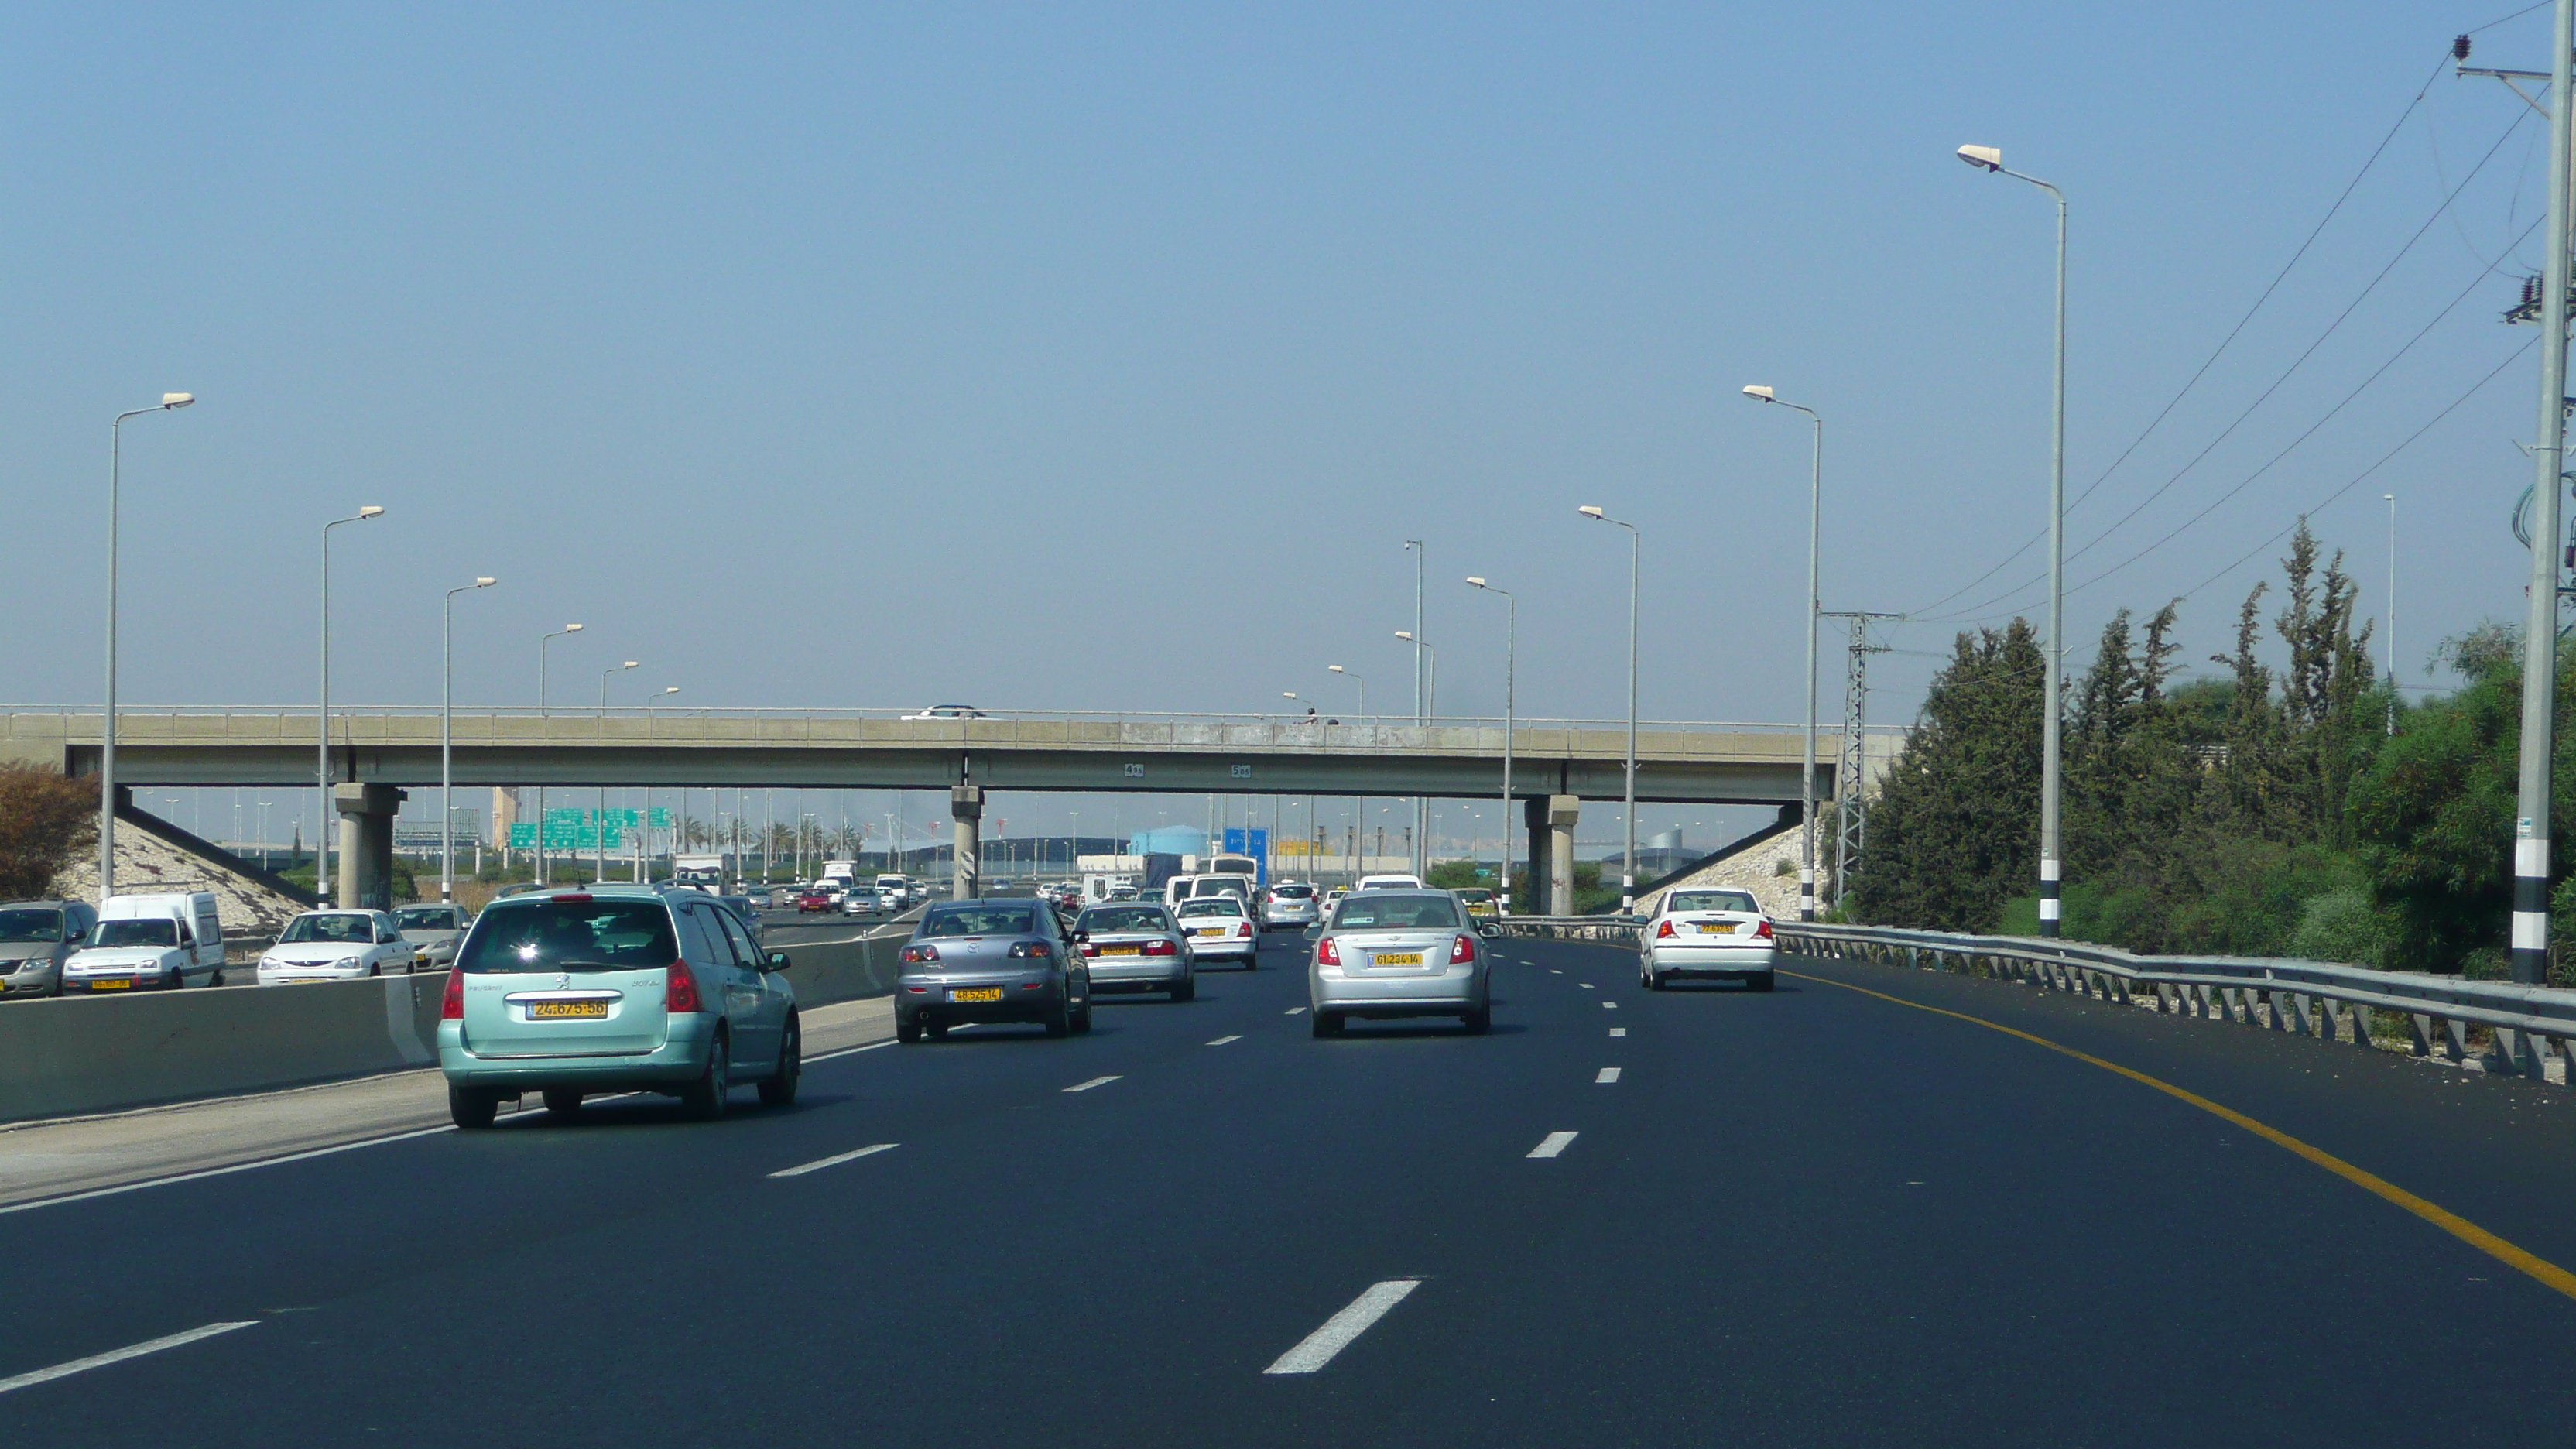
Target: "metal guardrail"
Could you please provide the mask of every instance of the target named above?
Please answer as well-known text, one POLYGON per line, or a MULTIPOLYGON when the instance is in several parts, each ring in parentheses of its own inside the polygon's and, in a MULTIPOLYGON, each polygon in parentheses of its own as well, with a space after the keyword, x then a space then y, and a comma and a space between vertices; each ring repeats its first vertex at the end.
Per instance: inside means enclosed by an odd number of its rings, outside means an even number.
POLYGON ((1498 923, 1506 934, 1542 939, 1599 942, 1634 946, 1636 934, 1643 921, 1641 917, 1608 915, 1567 916, 1513 915, 1500 918, 1498 923))
POLYGON ((1862 926, 1774 923, 1781 945, 1831 957, 2012 980, 2128 1005, 2149 994, 2168 1012, 2374 1048, 2383 1013, 2395 1018, 2413 1054, 2463 1062, 2472 1055, 2471 1028, 2483 1028, 2492 1039, 2478 1055, 2485 1070, 2543 1080, 2552 1055, 2568 1053, 2570 1085, 2576 1085, 2576 991, 2292 959, 2140 956, 2115 948, 2060 941, 1862 926))

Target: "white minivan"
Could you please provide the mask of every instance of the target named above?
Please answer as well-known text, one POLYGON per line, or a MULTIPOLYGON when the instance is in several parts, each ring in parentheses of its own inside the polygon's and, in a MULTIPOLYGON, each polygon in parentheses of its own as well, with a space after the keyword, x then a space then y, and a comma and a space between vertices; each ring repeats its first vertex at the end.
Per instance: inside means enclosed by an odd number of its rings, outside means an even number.
POLYGON ((209 985, 222 985, 225 954, 215 897, 209 892, 128 895, 111 897, 101 907, 98 920, 80 948, 63 962, 61 986, 66 993, 153 989, 180 989, 194 977, 209 985))

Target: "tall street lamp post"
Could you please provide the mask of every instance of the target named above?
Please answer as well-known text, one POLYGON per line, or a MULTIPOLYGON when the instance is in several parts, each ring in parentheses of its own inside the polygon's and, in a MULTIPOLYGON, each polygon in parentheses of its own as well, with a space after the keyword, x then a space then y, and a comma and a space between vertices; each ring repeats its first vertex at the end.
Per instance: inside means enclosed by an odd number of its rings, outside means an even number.
POLYGON ((2044 680, 2043 786, 2041 813, 2039 929, 2043 938, 2060 935, 2061 901, 2060 827, 2063 636, 2063 562, 2067 236, 2067 204, 2063 193, 2051 183, 2003 167, 1999 148, 1963 144, 1956 153, 1963 162, 1984 171, 2020 179, 2049 193, 2058 208, 2051 480, 2048 536, 2050 594, 2044 680))
POLYGON ((1502 596, 1507 602, 1506 722, 1501 793, 1502 828, 1498 890, 1498 915, 1509 916, 1511 903, 1510 867, 1513 851, 1512 802, 1512 781, 1516 719, 1516 598, 1511 592, 1492 585, 1483 576, 1469 576, 1465 581, 1476 589, 1502 596))
POLYGON ((382 506, 366 505, 350 517, 333 520, 323 526, 321 539, 320 672, 319 727, 317 745, 317 777, 320 794, 320 834, 316 881, 317 892, 326 906, 336 901, 331 872, 330 838, 333 832, 332 772, 329 758, 330 688, 330 593, 329 550, 331 530, 345 524, 372 520, 386 512, 382 506))
POLYGON ((479 575, 471 584, 446 591, 442 611, 442 683, 440 811, 442 823, 440 901, 445 904, 453 901, 453 814, 451 802, 452 782, 452 605, 456 595, 495 586, 497 578, 479 575))
MULTIPOLYGON (((1423 689, 1417 708, 1417 724, 1425 726, 1436 714, 1436 650, 1414 631, 1395 631, 1395 637, 1414 647, 1419 667, 1415 671, 1423 689)), ((1426 878, 1429 852, 1430 798, 1418 795, 1414 801, 1414 823, 1410 832, 1410 854, 1413 873, 1418 880, 1426 878)))
POLYGON ((100 771, 99 898, 102 906, 113 891, 118 660, 119 497, 122 422, 147 413, 171 411, 193 404, 192 393, 165 393, 160 405, 117 414, 111 423, 111 475, 108 493, 103 741, 100 771))
MULTIPOLYGON (((1358 685, 1360 708, 1358 718, 1364 723, 1367 718, 1364 678, 1340 665, 1328 665, 1328 672, 1351 680, 1358 685)), ((1353 882, 1365 872, 1360 863, 1364 856, 1358 828, 1355 824, 1352 838, 1354 842, 1354 857, 1351 865, 1353 882)), ((1361 797, 1357 803, 1354 820, 1365 819, 1366 797, 1361 797)))
POLYGON ((1637 683, 1639 532, 1634 525, 1608 516, 1601 507, 1588 505, 1577 508, 1582 516, 1628 529, 1632 544, 1629 637, 1628 741, 1624 772, 1625 855, 1623 861, 1621 911, 1625 915, 1633 910, 1636 854, 1635 791, 1637 723, 1637 683))
MULTIPOLYGON (((1432 686, 1425 674, 1433 658, 1424 650, 1417 650, 1413 666, 1416 727, 1426 727, 1429 721, 1432 686)), ((1413 801, 1415 828, 1411 833, 1411 867, 1417 879, 1422 878, 1426 868, 1428 797, 1416 796, 1413 801)), ((1424 632, 1426 544, 1421 540, 1405 540, 1404 547, 1415 554, 1417 564, 1415 621, 1413 630, 1398 636, 1410 642, 1420 639, 1424 632)))
MULTIPOLYGON (((606 861, 605 842, 605 790, 603 784, 595 787, 596 796, 594 826, 595 860, 595 879, 604 881, 606 861)), ((601 672, 599 718, 604 726, 609 679, 613 674, 638 668, 641 661, 628 660, 601 672)))
MULTIPOLYGON (((1780 400, 1769 385, 1747 385, 1743 394, 1765 404, 1777 404, 1808 415, 1814 428, 1811 461, 1810 538, 1807 565, 1806 605, 1803 621, 1807 678, 1802 785, 1802 842, 1800 920, 1813 921, 1816 902, 1816 808, 1815 787, 1818 698, 1817 628, 1820 606, 1818 572, 1819 568, 1822 424, 1820 415, 1810 408, 1780 400)), ((1837 797, 1849 809, 1848 796, 1858 789, 1858 781, 1837 781, 1837 797)))
MULTIPOLYGON (((549 884, 545 843, 546 786, 540 784, 537 794, 537 818, 533 835, 534 882, 541 886, 549 884)), ((541 736, 546 732, 542 720, 548 715, 547 670, 548 646, 553 638, 580 632, 585 626, 578 622, 566 624, 563 629, 542 634, 540 642, 540 698, 541 736)))

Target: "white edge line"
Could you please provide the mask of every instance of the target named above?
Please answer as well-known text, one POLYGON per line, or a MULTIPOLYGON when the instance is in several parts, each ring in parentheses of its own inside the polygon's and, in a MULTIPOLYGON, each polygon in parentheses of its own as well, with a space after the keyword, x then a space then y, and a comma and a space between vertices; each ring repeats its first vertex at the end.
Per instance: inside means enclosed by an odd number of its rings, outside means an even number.
POLYGON ((1267 1375, 1310 1374, 1326 1366, 1339 1352, 1421 1285, 1415 1278, 1377 1282, 1262 1371, 1267 1375))
POLYGON ((121 1361, 134 1358, 256 1325, 258 1320, 213 1323, 194 1329, 0 1380, 1 1394, 121 1361))
POLYGON ((166 1176, 0 1206, 0 1215, 105 1197, 157 1186, 170 1185, 322 1157, 339 1153, 459 1130, 449 1124, 334 1145, 277 1157, 265 1158, 170 1176, 166 1176))
POLYGON ((1114 1074, 1094 1078, 1062 1089, 1066 1093, 1083 1092, 1121 1079, 1121 1075, 1114 1074))
POLYGON ((1526 1156, 1531 1159, 1551 1159, 1560 1155, 1579 1135, 1576 1131, 1552 1131, 1534 1148, 1526 1156))
POLYGON ((806 1056, 801 1059, 803 1064, 811 1064, 894 1045, 896 1039, 889 1038, 859 1046, 839 1049, 817 1055, 806 1056))
POLYGON ((1210 1041, 1205 1044, 1212 1047, 1233 1042, 1242 1039, 1239 1035, 1231 1034, 1210 1041))
POLYGON ((1608 1028, 1608 1035, 1615 1038, 1624 1037, 1627 1033, 1627 1029, 1623 1027, 1608 1028))
POLYGON ((1284 1014, 1291 1015, 1303 1014, 1308 1008, 1300 1007, 1288 1009, 1284 1014))
POLYGON ((877 1143, 863 1148, 838 1154, 767 1174, 771 1178, 788 1178, 806 1174, 825 1168, 891 1150, 900 1144, 894 1143, 877 1143))

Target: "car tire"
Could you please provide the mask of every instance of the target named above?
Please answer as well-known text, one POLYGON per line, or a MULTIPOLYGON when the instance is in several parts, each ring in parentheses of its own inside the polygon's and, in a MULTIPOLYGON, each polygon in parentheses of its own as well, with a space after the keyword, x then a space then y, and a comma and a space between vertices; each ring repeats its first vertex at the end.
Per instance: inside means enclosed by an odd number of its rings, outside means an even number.
POLYGON ((1174 1003, 1187 1003, 1195 1000, 1195 985, 1194 978, 1186 978, 1170 990, 1169 999, 1174 1003))
POLYGON ((577 1114, 582 1105, 584 1095, 579 1089, 561 1088, 551 1088, 543 1090, 542 1097, 545 1109, 550 1115, 559 1118, 569 1118, 577 1114))
POLYGON ((1491 1027, 1491 1007, 1489 1003, 1463 1014, 1462 1019, 1465 1030, 1468 1034, 1487 1034, 1491 1027))
POLYGON ((1748 980, 1749 989, 1759 992, 1771 992, 1774 988, 1774 978, 1773 973, 1767 971, 1758 976, 1748 980))
POLYGON ((379 978, 382 974, 381 963, 371 963, 368 973, 369 978, 379 978))
POLYGON ((922 1030, 931 1040, 946 1040, 950 1032, 950 1024, 942 1021, 933 1021, 924 1024, 922 1030))
POLYGON ((682 1092, 681 1101, 686 1115, 694 1121, 712 1121, 721 1119, 727 1109, 730 1086, 728 1037, 720 1030, 711 1045, 706 1064, 699 1078, 682 1092))
POLYGON ((226 983, 225 973, 219 970, 210 977, 208 984, 211 987, 223 987, 226 983))
POLYGON ((487 1091, 463 1087, 451 1082, 447 1088, 451 1120, 457 1128, 467 1130, 485 1129, 492 1126, 497 1113, 498 1097, 487 1091))
POLYGON ((758 1084, 759 1099, 764 1105, 780 1108, 793 1106, 801 1084, 801 1024, 792 1014, 785 1026, 778 1063, 772 1076, 758 1084))
POLYGON ((920 1042, 923 1037, 923 1028, 917 1020, 907 1020, 898 1016, 896 1024, 896 1039, 899 1043, 914 1044, 920 1042))
POLYGON ((1312 1036, 1318 1040, 1343 1035, 1344 1020, 1338 1013, 1315 1011, 1312 1015, 1312 1036))
POLYGON ((1063 1038, 1071 1033, 1071 1014, 1069 1004, 1060 1000, 1048 1010, 1043 1022, 1045 1033, 1049 1038, 1063 1038))

